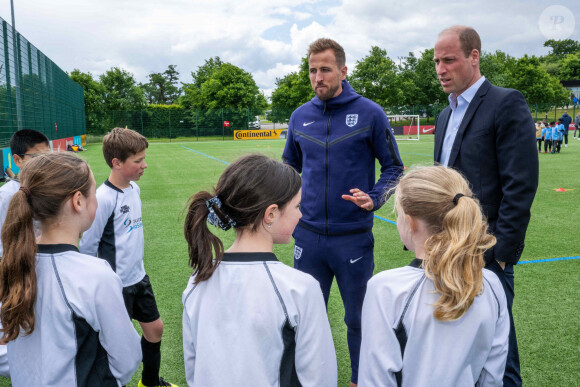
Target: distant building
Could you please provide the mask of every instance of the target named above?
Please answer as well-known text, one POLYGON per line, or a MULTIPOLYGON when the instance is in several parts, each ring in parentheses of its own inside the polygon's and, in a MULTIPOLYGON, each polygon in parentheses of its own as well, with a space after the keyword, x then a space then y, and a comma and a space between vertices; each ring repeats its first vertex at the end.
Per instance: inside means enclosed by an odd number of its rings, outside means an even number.
POLYGON ((575 101, 576 104, 580 104, 578 101, 579 101, 580 97, 580 80, 568 80, 566 81, 561 81, 561 84, 571 92, 572 96, 571 98, 575 101))

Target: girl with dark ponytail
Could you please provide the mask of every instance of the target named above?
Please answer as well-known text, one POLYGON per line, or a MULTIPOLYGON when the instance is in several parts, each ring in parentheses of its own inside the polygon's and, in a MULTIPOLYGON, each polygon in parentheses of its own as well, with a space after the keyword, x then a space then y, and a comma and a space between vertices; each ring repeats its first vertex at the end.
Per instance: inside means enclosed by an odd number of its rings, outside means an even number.
POLYGON ((434 165, 410 171, 400 181, 395 190, 395 204, 398 215, 397 226, 401 239, 407 248, 415 252, 416 258, 406 267, 384 271, 369 281, 362 312, 362 341, 359 378, 359 386, 485 386, 502 386, 508 346, 509 321, 505 294, 497 276, 484 268, 483 253, 495 244, 495 237, 487 233, 487 223, 482 213, 479 203, 470 190, 467 182, 456 170, 434 165))
POLYGON ((3 325, 1 341, 8 343, 10 370, 13 386, 61 386, 84 385, 116 386, 128 383, 140 362, 140 340, 128 317, 123 301, 121 281, 104 260, 80 254, 78 250, 79 235, 90 227, 97 207, 95 179, 87 163, 73 155, 62 153, 37 155, 25 165, 20 174, 21 187, 11 199, 1 236, 4 250, 0 266, 0 315, 3 325), (40 221, 41 233, 37 244, 32 219, 40 221))
POLYGON ((273 253, 273 245, 290 243, 293 231, 300 217, 301 178, 293 168, 262 155, 250 155, 241 158, 226 168, 212 193, 203 191, 191 196, 184 229, 189 249, 189 263, 193 270, 193 274, 183 295, 183 339, 186 375, 189 386, 245 386, 249 385, 272 386, 337 386, 336 356, 320 286, 310 275, 300 272, 281 263, 273 253), (208 228, 208 223, 225 231, 233 229, 236 234, 234 243, 225 251, 222 241, 208 228))

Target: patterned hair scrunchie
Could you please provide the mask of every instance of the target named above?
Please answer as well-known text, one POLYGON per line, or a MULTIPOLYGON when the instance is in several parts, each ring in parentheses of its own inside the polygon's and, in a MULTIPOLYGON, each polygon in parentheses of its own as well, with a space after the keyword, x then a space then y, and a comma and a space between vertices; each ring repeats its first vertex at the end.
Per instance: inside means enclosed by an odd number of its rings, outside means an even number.
POLYGON ((216 196, 209 200, 205 202, 209 212, 207 221, 212 225, 220 228, 225 231, 229 230, 231 228, 236 226, 236 222, 228 215, 222 210, 222 204, 219 198, 216 196), (220 209, 221 213, 225 219, 225 222, 218 216, 214 209, 214 205, 215 206, 220 209))

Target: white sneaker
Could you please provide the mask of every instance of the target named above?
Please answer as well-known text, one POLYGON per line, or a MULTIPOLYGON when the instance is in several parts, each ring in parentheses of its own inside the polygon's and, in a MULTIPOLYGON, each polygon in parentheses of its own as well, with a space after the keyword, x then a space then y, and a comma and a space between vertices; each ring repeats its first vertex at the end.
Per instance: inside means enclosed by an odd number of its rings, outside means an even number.
POLYGON ((567 143, 566 145, 565 143, 565 147, 568 147, 567 143))

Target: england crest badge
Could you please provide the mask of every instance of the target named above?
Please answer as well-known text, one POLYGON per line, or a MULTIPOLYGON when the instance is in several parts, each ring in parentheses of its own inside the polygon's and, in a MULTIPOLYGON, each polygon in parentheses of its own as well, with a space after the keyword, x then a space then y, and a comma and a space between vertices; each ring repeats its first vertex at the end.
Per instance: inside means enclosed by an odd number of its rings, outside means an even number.
POLYGON ((346 125, 350 127, 354 127, 357 124, 358 120, 358 114, 347 114, 346 117, 346 125))
POLYGON ((295 260, 299 260, 301 257, 301 256, 303 249, 300 247, 296 245, 295 244, 294 254, 294 258, 295 260))

